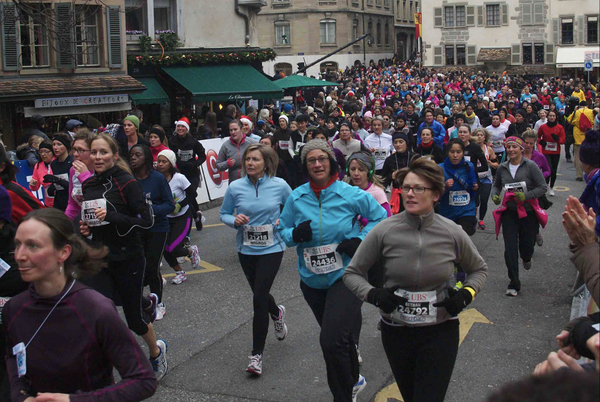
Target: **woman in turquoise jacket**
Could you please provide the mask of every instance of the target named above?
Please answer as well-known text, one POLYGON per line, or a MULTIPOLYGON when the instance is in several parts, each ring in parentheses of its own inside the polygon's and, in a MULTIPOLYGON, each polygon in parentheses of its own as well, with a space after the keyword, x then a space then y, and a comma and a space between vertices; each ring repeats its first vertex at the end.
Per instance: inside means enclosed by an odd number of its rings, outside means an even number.
POLYGON ((344 271, 366 234, 378 223, 387 217, 385 209, 368 193, 346 183, 338 181, 337 164, 334 154, 326 142, 316 139, 305 144, 301 154, 302 165, 309 182, 294 190, 287 201, 281 215, 278 230, 287 246, 297 246, 298 266, 301 279, 301 289, 304 297, 321 327, 320 343, 326 363, 328 383, 335 402, 351 402, 353 394, 360 392, 366 384, 365 378, 359 375, 359 366, 356 346, 362 301, 352 294, 342 281, 344 271), (358 214, 370 222, 361 230, 357 221, 358 214))
POLYGON ((262 375, 262 359, 269 322, 269 314, 274 323, 275 335, 278 340, 284 340, 287 334, 287 327, 285 323, 285 309, 283 305, 277 305, 270 291, 272 284, 279 269, 286 246, 276 229, 278 225, 280 211, 292 191, 285 181, 276 177, 279 158, 273 149, 259 144, 252 144, 243 152, 242 160, 242 178, 229 185, 220 210, 220 218, 223 223, 237 230, 236 243, 241 266, 253 292, 254 315, 253 320, 253 348, 246 371, 256 375, 262 375))

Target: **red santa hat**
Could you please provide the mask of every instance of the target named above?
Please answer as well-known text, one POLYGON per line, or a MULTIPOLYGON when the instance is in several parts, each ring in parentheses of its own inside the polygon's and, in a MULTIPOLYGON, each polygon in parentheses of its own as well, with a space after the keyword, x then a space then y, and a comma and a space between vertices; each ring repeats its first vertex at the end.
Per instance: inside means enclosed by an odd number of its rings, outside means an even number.
POLYGON ((181 119, 175 122, 175 125, 182 125, 186 127, 189 132, 190 128, 190 123, 188 118, 186 117, 182 117, 181 119))

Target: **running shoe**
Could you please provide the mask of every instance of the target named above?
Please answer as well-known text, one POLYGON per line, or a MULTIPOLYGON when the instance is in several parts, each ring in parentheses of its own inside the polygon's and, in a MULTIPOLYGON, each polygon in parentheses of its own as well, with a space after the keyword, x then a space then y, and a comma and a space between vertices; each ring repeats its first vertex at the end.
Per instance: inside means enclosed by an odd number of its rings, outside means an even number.
POLYGON ((508 296, 512 297, 516 297, 518 295, 518 291, 514 289, 507 289, 506 294, 508 296))
POLYGON ((357 344, 356 346, 355 344, 356 348, 358 361, 359 364, 362 364, 363 362, 362 355, 361 357, 360 351, 357 344))
POLYGON ((486 228, 485 224, 483 220, 482 220, 478 222, 478 228, 481 230, 485 230, 486 228))
POLYGON ((166 308, 164 304, 165 303, 159 303, 157 306, 157 312, 156 321, 163 319, 166 314, 166 308))
POLYGON ((272 316, 276 338, 280 341, 284 340, 286 337, 288 332, 287 327, 285 323, 285 308, 283 305, 279 305, 279 317, 274 317, 272 316))
POLYGON ((536 243, 539 247, 543 246, 544 240, 541 232, 537 232, 539 233, 536 236, 536 243))
POLYGON ((576 179, 574 180, 581 182, 583 181, 583 177, 576 177, 576 179))
POLYGON ((146 308, 144 308, 144 312, 148 315, 150 319, 150 323, 154 322, 156 320, 157 314, 158 297, 155 293, 150 293, 147 298, 150 302, 150 306, 146 308))
POLYGON ((177 263, 180 265, 184 264, 186 261, 186 257, 177 257, 177 263))
POLYGON ((365 377, 359 374, 359 377, 358 382, 354 385, 352 393, 352 402, 356 402, 358 394, 366 387, 367 383, 365 377))
POLYGON ((551 196, 555 196, 555 192, 552 187, 551 189, 550 187, 548 194, 551 196))
POLYGON ((181 284, 187 280, 187 279, 185 271, 179 271, 175 273, 177 274, 176 275, 172 280, 172 284, 178 285, 181 284))
POLYGON ((532 259, 528 261, 527 262, 523 260, 523 266, 525 270, 530 270, 532 267, 532 259))
POLYGON ((249 356, 250 361, 246 371, 247 372, 257 375, 261 375, 262 373, 262 354, 255 354, 257 355, 249 356))
POLYGON ((198 231, 202 231, 203 227, 203 222, 204 224, 205 220, 201 211, 198 211, 195 220, 196 230, 198 231))
POLYGON ((191 265, 192 269, 197 269, 200 267, 201 259, 199 255, 199 251, 197 245, 193 245, 189 247, 192 252, 191 251, 190 257, 191 265))
POLYGON ((166 355, 168 347, 166 341, 160 339, 156 341, 160 352, 156 358, 150 358, 150 362, 156 377, 157 381, 160 381, 167 374, 168 370, 168 363, 166 355))
POLYGON ((162 279, 163 289, 167 284, 167 279, 164 277, 162 277, 162 279))

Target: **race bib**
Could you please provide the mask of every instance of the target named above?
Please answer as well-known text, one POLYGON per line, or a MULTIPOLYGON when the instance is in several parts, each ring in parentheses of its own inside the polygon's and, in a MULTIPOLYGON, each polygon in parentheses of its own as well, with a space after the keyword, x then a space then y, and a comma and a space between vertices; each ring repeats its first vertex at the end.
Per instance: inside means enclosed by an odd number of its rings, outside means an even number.
POLYGON ((558 149, 558 144, 555 142, 547 142, 545 148, 545 150, 550 151, 557 151, 558 149))
MULTIPOLYGON (((64 180, 69 181, 69 177, 68 173, 62 173, 64 174, 60 174, 54 175, 57 177, 64 180)), ((56 190, 65 190, 65 188, 60 185, 55 183, 54 185, 56 190)))
POLYGON ((82 220, 87 223, 91 227, 102 226, 110 223, 106 221, 100 221, 97 217, 95 211, 96 208, 102 208, 106 209, 106 199, 97 199, 95 200, 82 201, 82 210, 81 212, 82 220))
POLYGON ((341 255, 335 251, 338 245, 336 243, 317 247, 311 247, 304 249, 304 258, 306 267, 312 272, 316 274, 325 274, 336 271, 343 268, 343 263, 341 255))
POLYGON ((375 148, 373 155, 376 160, 385 160, 387 156, 387 149, 385 148, 375 148))
POLYGON ((510 193, 521 192, 525 193, 527 192, 527 188, 526 184, 523 180, 522 182, 518 182, 506 184, 504 187, 505 191, 510 193))
POLYGON ((432 155, 430 154, 426 155, 422 155, 421 157, 428 160, 432 160, 432 155))
POLYGON ((463 155, 465 156, 463 156, 466 161, 471 162, 471 156, 463 155))
POLYGON ((436 322, 437 318, 437 308, 432 305, 437 302, 436 291, 412 292, 400 289, 399 289, 394 293, 409 300, 398 306, 397 310, 394 311, 390 314, 393 320, 401 323, 412 324, 431 324, 436 322))
POLYGON ((274 245, 273 230, 273 226, 271 225, 254 226, 248 225, 244 225, 244 245, 249 246, 266 247, 274 245))
POLYGON ((543 108, 547 110, 549 109, 549 105, 543 105, 543 108))
POLYGON ((283 150, 287 150, 289 149, 289 145, 290 141, 285 141, 281 140, 277 143, 279 144, 279 148, 283 150))
POLYGON ((24 344, 25 343, 21 342, 14 346, 12 350, 13 354, 16 358, 16 363, 18 371, 18 377, 20 378, 26 374, 26 349, 24 344))
POLYGON ((450 191, 449 194, 449 204, 452 206, 465 206, 469 204, 470 202, 470 193, 465 190, 462 190, 458 191, 450 191))
POLYGON ((492 146, 495 147, 500 147, 504 145, 502 140, 497 140, 499 141, 492 141, 492 146))
POLYGON ((193 157, 193 150, 179 150, 178 153, 178 155, 181 160, 181 161, 186 162, 192 159, 193 157))

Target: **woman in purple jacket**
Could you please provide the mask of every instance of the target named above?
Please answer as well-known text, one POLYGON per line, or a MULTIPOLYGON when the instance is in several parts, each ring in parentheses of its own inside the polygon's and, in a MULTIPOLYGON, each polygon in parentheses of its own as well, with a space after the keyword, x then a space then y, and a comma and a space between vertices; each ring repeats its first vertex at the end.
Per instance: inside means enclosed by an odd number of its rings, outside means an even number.
POLYGON ((10 381, 12 402, 32 402, 36 400, 83 402, 141 401, 153 395, 158 384, 148 360, 140 358, 144 353, 119 315, 112 301, 74 279, 100 270, 108 250, 91 248, 74 232, 73 225, 63 212, 55 209, 34 210, 23 218, 15 236, 15 257, 22 279, 31 284, 28 290, 14 297, 3 307, 2 318, 6 326, 7 350, 7 364, 10 381), (117 369, 121 377, 120 383, 115 384, 112 376, 113 368, 117 369))

